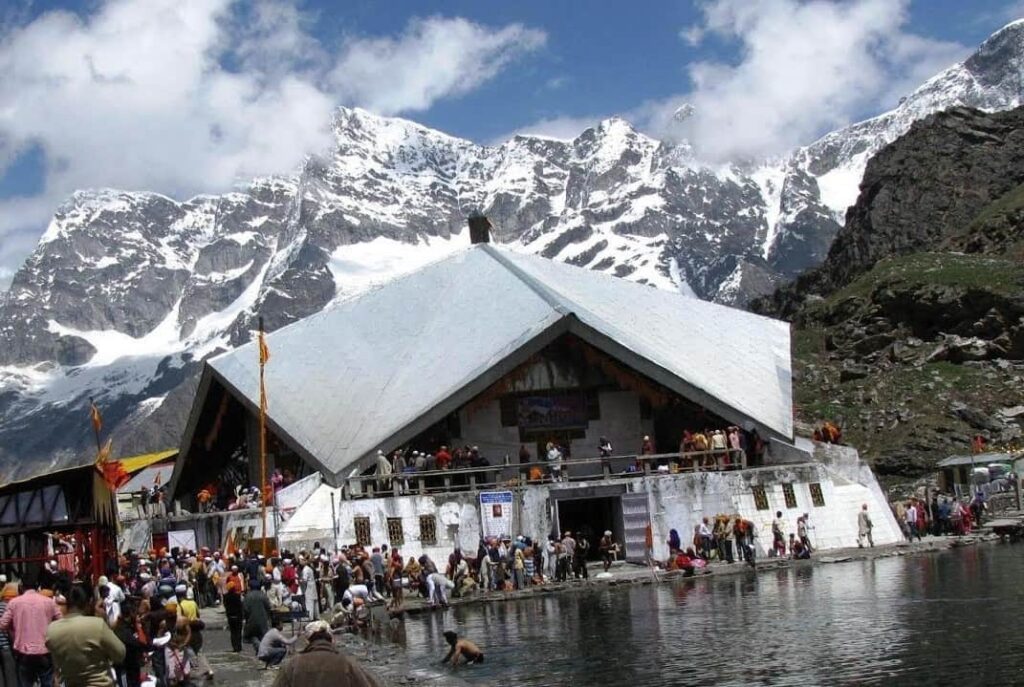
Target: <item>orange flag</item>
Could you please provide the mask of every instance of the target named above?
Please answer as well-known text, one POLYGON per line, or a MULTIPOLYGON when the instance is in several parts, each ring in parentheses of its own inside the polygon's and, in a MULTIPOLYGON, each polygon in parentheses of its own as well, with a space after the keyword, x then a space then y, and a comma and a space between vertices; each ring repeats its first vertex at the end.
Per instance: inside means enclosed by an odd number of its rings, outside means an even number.
POLYGON ((261 330, 258 337, 259 355, 260 364, 264 365, 270 360, 270 353, 266 342, 265 333, 261 330))
POLYGON ((90 419, 93 426, 94 430, 98 435, 102 428, 102 417, 100 412, 94 401, 90 397, 90 419))
POLYGON ((121 462, 116 460, 104 462, 102 466, 102 472, 103 478, 111 491, 115 492, 130 480, 131 476, 124 468, 121 462))
POLYGON ((98 453, 95 465, 97 471, 110 490, 114 492, 130 480, 130 476, 120 461, 110 459, 112 448, 112 443, 109 439, 98 453))

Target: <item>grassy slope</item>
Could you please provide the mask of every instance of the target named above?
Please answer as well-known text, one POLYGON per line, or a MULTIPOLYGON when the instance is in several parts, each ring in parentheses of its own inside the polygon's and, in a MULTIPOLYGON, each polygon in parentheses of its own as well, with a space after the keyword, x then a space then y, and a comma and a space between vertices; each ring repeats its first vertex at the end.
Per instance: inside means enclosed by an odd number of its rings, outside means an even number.
MULTIPOLYGON (((912 455, 919 465, 937 461, 956 449, 966 449, 974 430, 950 412, 956 401, 990 414, 1008 406, 1024 404, 1024 377, 1021 369, 1002 370, 993 365, 958 365, 944 362, 896 365, 893 369, 872 371, 866 378, 839 382, 841 360, 830 359, 824 343, 829 328, 814 324, 818 315, 850 297, 868 300, 877 288, 888 286, 909 287, 922 284, 986 290, 1008 295, 1024 292, 1024 264, 1014 250, 999 256, 955 253, 922 253, 883 260, 867 273, 823 301, 807 305, 808 325, 794 330, 795 389, 798 419, 811 424, 827 418, 843 421, 846 439, 868 458, 881 463, 883 471, 905 464, 905 456, 912 455)), ((1009 207, 1004 202, 998 210, 986 210, 988 219, 1009 207)), ((1024 188, 1015 202, 1024 207, 1024 188)), ((926 343, 923 348, 929 352, 935 345, 926 343)))

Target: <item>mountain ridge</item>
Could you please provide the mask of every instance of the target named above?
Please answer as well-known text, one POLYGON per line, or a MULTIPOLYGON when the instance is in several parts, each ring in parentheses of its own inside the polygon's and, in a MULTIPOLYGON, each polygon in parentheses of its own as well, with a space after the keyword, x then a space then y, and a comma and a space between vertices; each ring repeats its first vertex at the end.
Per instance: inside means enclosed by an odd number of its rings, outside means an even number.
POLYGON ((646 136, 620 117, 608 118, 569 141, 520 134, 497 146, 483 146, 403 119, 379 117, 359 108, 341 108, 333 114, 334 149, 311 157, 296 174, 259 178, 232 192, 178 201, 160 194, 117 191, 77 192, 57 210, 43 238, 0 299, 0 451, 15 455, 83 450, 89 439, 74 410, 93 394, 102 402, 124 450, 146 450, 170 439, 187 408, 187 388, 201 359, 249 340, 258 312, 271 330, 321 310, 326 304, 446 254, 465 242, 465 216, 472 210, 483 210, 495 224, 495 239, 513 248, 728 304, 741 305, 822 262, 840 228, 833 190, 844 177, 855 186, 876 142, 898 136, 929 109, 973 99, 1002 105, 1019 101, 1024 29, 1018 22, 992 35, 970 59, 932 78, 892 112, 844 129, 848 148, 830 146, 843 132, 834 132, 778 161, 761 165, 706 167, 694 159, 689 143, 672 144, 646 136), (40 426, 59 430, 39 437, 40 426))

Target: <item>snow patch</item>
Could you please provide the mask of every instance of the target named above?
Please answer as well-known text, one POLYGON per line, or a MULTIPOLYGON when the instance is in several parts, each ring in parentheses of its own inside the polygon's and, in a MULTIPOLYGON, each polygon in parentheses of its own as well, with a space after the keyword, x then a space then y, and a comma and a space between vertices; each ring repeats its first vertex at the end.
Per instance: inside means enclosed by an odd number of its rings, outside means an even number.
POLYGON ((669 274, 670 278, 677 288, 680 294, 688 297, 697 298, 696 294, 683 275, 679 267, 678 260, 672 257, 669 261, 669 274))
POLYGON ((222 283, 234 280, 246 274, 251 268, 255 261, 251 260, 243 266, 229 270, 207 274, 203 278, 211 283, 222 283))
POLYGON ((86 265, 94 269, 101 269, 120 264, 120 259, 110 256, 104 256, 104 257, 91 261, 87 260, 83 260, 84 265, 86 265))
POLYGON ((859 192, 859 186, 864 174, 866 163, 862 156, 857 156, 846 164, 835 168, 817 179, 821 197, 822 203, 836 214, 841 220, 845 216, 846 210, 856 202, 859 192))
POLYGON ((123 358, 163 357, 178 352, 180 348, 177 323, 180 307, 180 299, 164 319, 155 328, 145 335, 137 338, 115 330, 80 330, 65 326, 52 319, 48 321, 48 330, 60 336, 76 337, 86 341, 97 351, 90 360, 80 367, 93 368, 108 366, 123 358))
POLYGON ((366 242, 340 246, 331 255, 328 265, 334 279, 337 296, 346 297, 362 292, 442 259, 466 247, 467 241, 463 231, 446 239, 435 237, 424 237, 414 244, 382 237, 366 242))
POLYGON ((252 231, 244 231, 242 232, 237 232, 227 235, 225 238, 233 241, 241 246, 245 246, 257 239, 257 233, 252 231))
POLYGON ((786 173, 781 165, 769 165, 758 169, 750 175, 752 180, 758 185, 765 205, 767 229, 764 242, 761 248, 761 256, 767 260, 772 245, 778 233, 781 213, 781 195, 786 173))

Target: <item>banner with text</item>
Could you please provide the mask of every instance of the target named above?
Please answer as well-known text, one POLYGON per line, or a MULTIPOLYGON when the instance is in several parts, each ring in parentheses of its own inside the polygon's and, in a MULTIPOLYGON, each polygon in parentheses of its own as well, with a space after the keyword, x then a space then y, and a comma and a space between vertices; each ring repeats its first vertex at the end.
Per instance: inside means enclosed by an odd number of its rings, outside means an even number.
POLYGON ((513 525, 513 493, 509 491, 499 491, 495 492, 483 492, 479 494, 483 537, 511 537, 513 525))

